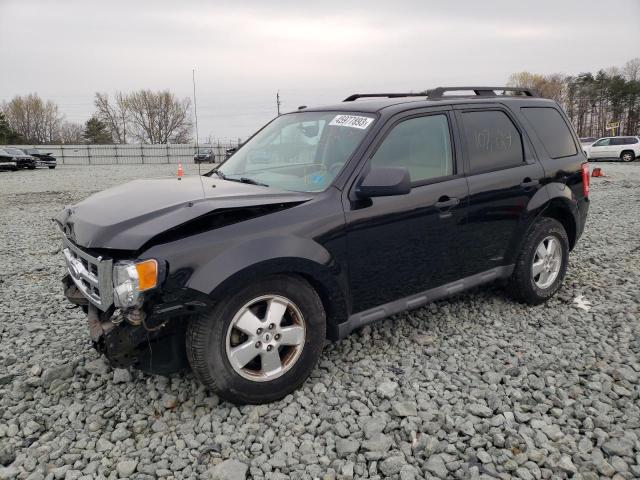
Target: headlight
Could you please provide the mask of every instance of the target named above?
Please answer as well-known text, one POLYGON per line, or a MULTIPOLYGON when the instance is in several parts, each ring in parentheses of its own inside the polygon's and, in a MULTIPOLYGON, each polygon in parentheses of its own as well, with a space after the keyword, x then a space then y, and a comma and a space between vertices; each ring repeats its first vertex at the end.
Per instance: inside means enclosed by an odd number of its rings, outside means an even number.
POLYGON ((113 270, 114 304, 120 308, 129 308, 139 306, 141 298, 140 293, 153 288, 157 285, 158 266, 157 261, 152 259, 139 262, 123 261, 115 264, 113 270))

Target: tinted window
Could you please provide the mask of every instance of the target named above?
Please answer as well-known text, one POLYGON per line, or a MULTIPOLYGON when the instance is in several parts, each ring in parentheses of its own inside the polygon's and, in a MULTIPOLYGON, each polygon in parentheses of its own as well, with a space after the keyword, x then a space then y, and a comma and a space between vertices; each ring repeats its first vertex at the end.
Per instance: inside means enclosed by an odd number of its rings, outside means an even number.
POLYGON ((556 109, 547 107, 534 107, 530 108, 521 108, 523 114, 532 125, 538 137, 543 144, 548 153, 551 158, 559 158, 574 155, 577 153, 576 147, 570 130, 560 113, 556 109))
POLYGON ((502 111, 473 111, 475 112, 463 112, 464 132, 469 153, 471 171, 475 172, 517 166, 523 162, 523 150, 521 137, 510 118, 502 111))
POLYGON ((626 143, 624 138, 612 138, 610 144, 610 145, 614 146, 615 145, 620 146, 618 145, 623 145, 626 143))
POLYGON ((404 167, 408 169, 412 182, 453 175, 453 167, 451 143, 448 121, 446 115, 433 115, 406 120, 394 127, 375 153, 371 161, 373 166, 404 167))
POLYGON ((638 143, 638 139, 634 137, 627 137, 623 140, 625 140, 624 144, 634 144, 638 143))

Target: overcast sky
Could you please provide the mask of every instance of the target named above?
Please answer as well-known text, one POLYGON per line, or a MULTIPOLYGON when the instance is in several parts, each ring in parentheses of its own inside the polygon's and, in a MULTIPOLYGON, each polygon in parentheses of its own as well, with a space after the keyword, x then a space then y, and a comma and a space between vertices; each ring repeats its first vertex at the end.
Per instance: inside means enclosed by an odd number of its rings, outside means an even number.
POLYGON ((621 65, 640 54, 640 0, 541 0, 373 1, 324 0, 319 2, 294 1, 84 0, 0 0, 0 100, 32 92, 56 102, 69 121, 85 122, 92 113, 95 91, 111 93, 143 88, 171 90, 182 97, 192 95, 191 72, 196 69, 200 139, 245 137, 275 115, 275 94, 279 89, 284 109, 338 101, 355 92, 419 90, 440 85, 504 84, 510 73, 525 70, 542 73, 562 72, 572 74, 621 65))

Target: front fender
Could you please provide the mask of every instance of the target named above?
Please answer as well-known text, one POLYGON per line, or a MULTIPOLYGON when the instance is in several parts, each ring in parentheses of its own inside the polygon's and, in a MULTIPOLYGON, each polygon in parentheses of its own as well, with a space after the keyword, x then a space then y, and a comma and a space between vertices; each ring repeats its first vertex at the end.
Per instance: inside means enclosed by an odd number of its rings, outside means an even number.
POLYGON ((338 268, 333 264, 331 254, 319 244, 311 240, 293 236, 262 237, 240 243, 211 258, 206 262, 198 266, 189 279, 187 286, 206 293, 211 293, 227 279, 248 268, 264 262, 275 261, 286 265, 288 259, 298 259, 303 263, 310 262, 320 268, 329 270, 338 268))

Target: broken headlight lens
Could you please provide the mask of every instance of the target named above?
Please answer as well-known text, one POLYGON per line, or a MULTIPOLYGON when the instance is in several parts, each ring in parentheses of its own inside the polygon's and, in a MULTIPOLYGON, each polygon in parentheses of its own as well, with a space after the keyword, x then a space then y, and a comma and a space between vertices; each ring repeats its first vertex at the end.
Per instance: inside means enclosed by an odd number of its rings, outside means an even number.
POLYGON ((114 265, 113 272, 114 302, 117 307, 122 308, 130 308, 140 306, 142 298, 140 294, 145 291, 154 288, 157 284, 158 266, 157 261, 153 259, 138 262, 124 261, 118 262, 114 265))

